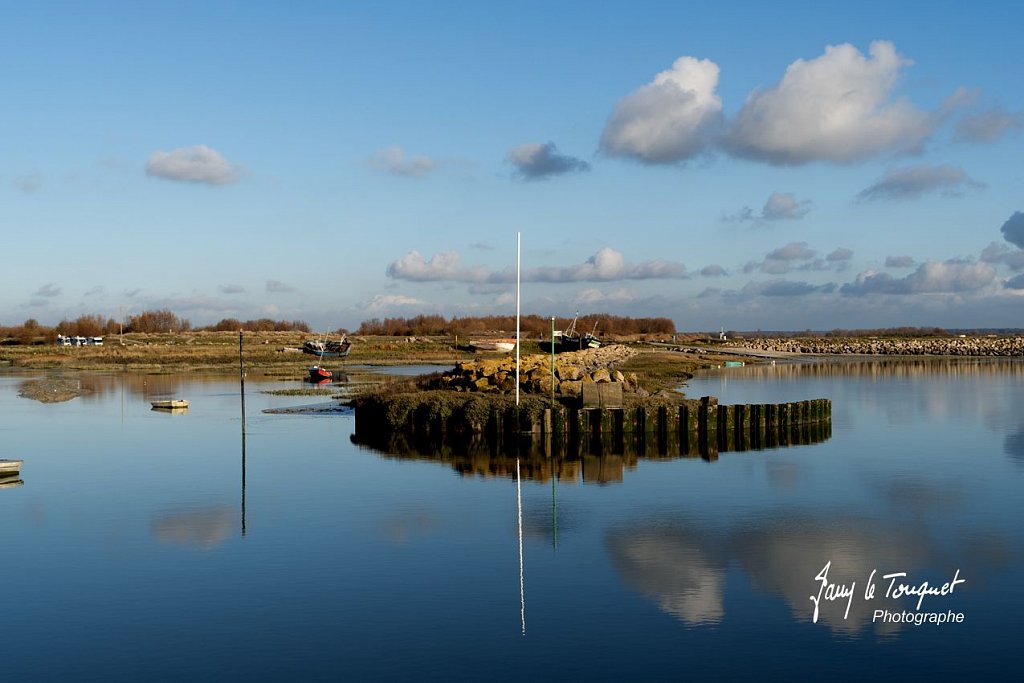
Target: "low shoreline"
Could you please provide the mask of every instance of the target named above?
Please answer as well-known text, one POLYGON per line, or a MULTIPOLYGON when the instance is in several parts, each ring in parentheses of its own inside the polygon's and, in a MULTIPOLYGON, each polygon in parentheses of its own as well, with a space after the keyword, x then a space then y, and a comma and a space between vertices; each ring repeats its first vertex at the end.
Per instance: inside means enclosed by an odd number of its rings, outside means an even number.
MULTIPOLYGON (((283 379, 304 378, 317 357, 299 351, 308 334, 283 332, 201 332, 172 334, 132 334, 106 340, 105 346, 72 348, 43 345, 0 344, 0 367, 12 371, 59 371, 61 379, 28 390, 50 400, 64 400, 73 396, 76 373, 85 372, 163 374, 190 373, 245 373, 248 378, 283 379)), ((636 338, 619 340, 634 353, 617 364, 618 370, 635 375, 646 392, 674 391, 700 370, 737 359, 756 364, 771 362, 810 362, 846 359, 865 360, 1024 356, 1024 337, 863 338, 803 338, 798 337, 670 342, 636 338)), ((392 366, 413 365, 436 366, 440 371, 472 359, 502 359, 510 355, 499 353, 473 353, 456 346, 453 338, 349 337, 354 342, 349 358, 332 362, 326 359, 323 365, 349 378, 349 387, 369 388, 395 379, 380 370, 392 366)), ((536 354, 541 351, 537 341, 523 340, 522 354, 536 354)))
POLYGON ((766 338, 737 340, 716 346, 718 353, 741 353, 771 357, 800 357, 809 355, 910 356, 963 356, 972 357, 995 356, 1005 357, 1024 356, 1024 337, 963 337, 889 339, 867 338, 839 338, 835 339, 817 338, 766 338))

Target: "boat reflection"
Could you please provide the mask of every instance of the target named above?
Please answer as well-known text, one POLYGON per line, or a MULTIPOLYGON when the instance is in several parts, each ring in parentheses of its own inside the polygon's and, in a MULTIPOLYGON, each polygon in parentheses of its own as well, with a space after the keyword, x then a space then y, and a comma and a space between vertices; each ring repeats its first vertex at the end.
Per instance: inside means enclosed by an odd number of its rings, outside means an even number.
POLYGON ((13 474, 9 475, 0 475, 0 489, 22 486, 24 482, 18 474, 13 474))

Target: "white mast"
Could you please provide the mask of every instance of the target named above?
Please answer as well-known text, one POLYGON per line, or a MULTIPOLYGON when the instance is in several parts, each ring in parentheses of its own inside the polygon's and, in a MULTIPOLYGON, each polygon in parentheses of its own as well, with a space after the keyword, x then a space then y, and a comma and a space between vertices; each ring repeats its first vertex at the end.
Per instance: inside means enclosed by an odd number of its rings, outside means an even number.
POLYGON ((516 394, 516 405, 519 406, 520 402, 520 388, 519 384, 520 366, 520 264, 521 242, 521 233, 517 230, 517 237, 516 298, 516 380, 515 384, 516 394))

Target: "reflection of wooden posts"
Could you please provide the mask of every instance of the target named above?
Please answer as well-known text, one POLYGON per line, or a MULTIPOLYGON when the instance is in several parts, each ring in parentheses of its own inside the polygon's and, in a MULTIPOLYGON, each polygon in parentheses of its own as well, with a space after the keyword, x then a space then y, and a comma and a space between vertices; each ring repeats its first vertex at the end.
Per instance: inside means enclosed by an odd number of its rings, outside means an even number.
POLYGON ((659 454, 667 454, 671 452, 669 435, 670 433, 670 427, 673 423, 678 424, 676 409, 671 410, 666 406, 659 406, 657 417, 657 450, 659 454))
POLYGON ((750 418, 750 443, 752 448, 761 448, 764 442, 765 436, 765 409, 763 405, 759 404, 754 404, 749 406, 750 418))
POLYGON ((749 419, 749 406, 745 405, 736 405, 734 408, 735 414, 734 418, 735 422, 735 442, 737 450, 746 450, 749 446, 749 430, 750 426, 749 419))

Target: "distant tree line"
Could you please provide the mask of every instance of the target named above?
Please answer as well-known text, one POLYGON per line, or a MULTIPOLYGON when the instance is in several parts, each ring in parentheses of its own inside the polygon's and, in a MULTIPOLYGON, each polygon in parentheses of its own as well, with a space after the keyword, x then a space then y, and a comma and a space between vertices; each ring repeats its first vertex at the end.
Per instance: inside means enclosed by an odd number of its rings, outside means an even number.
POLYGON ((266 318, 255 320, 242 321, 232 318, 226 318, 215 324, 201 329, 211 331, 237 331, 241 330, 255 332, 301 332, 308 333, 312 330, 305 321, 277 321, 266 318))
MULTIPOLYGON (((129 317, 123 324, 111 318, 105 318, 100 315, 83 315, 73 320, 62 319, 55 327, 42 326, 36 319, 29 319, 17 326, 0 326, 0 339, 9 344, 49 344, 55 342, 57 335, 91 337, 116 335, 120 333, 179 333, 193 330, 191 322, 166 309, 143 312, 129 317)), ((215 324, 194 329, 198 331, 244 331, 259 332, 282 331, 310 332, 310 326, 302 321, 279 321, 264 319, 242 321, 228 317, 215 324)))
MULTIPOLYGON (((427 336, 432 335, 465 336, 477 334, 512 333, 516 330, 515 316, 482 316, 445 318, 439 315, 419 315, 411 318, 375 318, 362 322, 356 334, 379 336, 427 336)), ((598 335, 623 335, 646 334, 671 335, 676 333, 674 321, 666 317, 650 318, 635 318, 597 314, 579 316, 576 324, 577 330, 584 332, 595 330, 598 335)), ((521 316, 520 325, 521 333, 536 337, 543 337, 551 333, 551 319, 536 315, 521 316)), ((564 330, 571 322, 572 318, 556 318, 555 325, 556 330, 564 330)))
MULTIPOLYGON (((226 318, 205 327, 193 328, 191 322, 166 309, 141 312, 126 319, 123 323, 101 315, 83 315, 73 320, 62 319, 55 327, 47 327, 30 318, 20 325, 0 327, 0 342, 7 344, 40 344, 53 343, 57 335, 76 336, 113 336, 119 333, 176 333, 192 331, 311 332, 310 326, 304 321, 273 320, 268 318, 242 321, 235 318, 226 318)), ((515 316, 478 316, 446 318, 440 315, 419 315, 411 318, 373 318, 362 323, 355 334, 373 336, 462 336, 515 333, 515 316)), ((1022 330, 1017 328, 947 330, 939 327, 906 327, 788 331, 728 331, 727 337, 944 337, 959 334, 1020 334, 1022 330)), ((677 333, 674 322, 668 317, 637 318, 597 314, 588 314, 578 318, 576 325, 579 332, 595 332, 598 336, 657 335, 673 335, 677 333)), ((520 319, 522 334, 543 339, 551 332, 551 319, 536 315, 526 315, 520 319)), ((556 318, 555 330, 565 330, 573 318, 556 318)), ((717 337, 716 333, 707 336, 717 337)))

